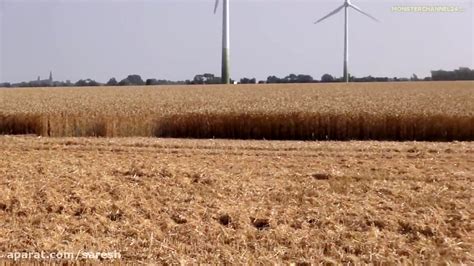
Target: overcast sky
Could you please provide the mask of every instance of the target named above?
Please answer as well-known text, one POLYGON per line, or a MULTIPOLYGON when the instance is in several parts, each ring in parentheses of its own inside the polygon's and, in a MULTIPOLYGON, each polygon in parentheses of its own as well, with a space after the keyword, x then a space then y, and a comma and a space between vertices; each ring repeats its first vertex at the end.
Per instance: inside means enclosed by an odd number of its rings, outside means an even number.
MULTIPOLYGON (((105 83, 111 76, 121 80, 129 74, 139 74, 144 78, 154 78, 178 80, 192 79, 195 74, 209 72, 220 76, 222 12, 213 15, 214 0, 136 0, 124 1, 102 0, 90 1, 72 0, 0 0, 1 15, 0 26, 0 80, 13 82, 34 80, 38 76, 45 78, 53 71, 55 80, 67 80, 76 81, 81 78, 91 78, 105 83)), ((409 1, 353 0, 352 2, 379 19, 382 23, 377 23, 354 11, 350 11, 350 56, 349 71, 356 76, 397 76, 410 77, 414 72, 421 77, 427 76, 433 69, 453 69, 463 66, 474 68, 474 20, 472 0, 450 1, 433 1, 417 0, 409 1), (463 12, 439 13, 393 12, 392 6, 416 6, 420 5, 441 5, 462 8, 463 12)), ((270 75, 284 76, 290 73, 309 74, 318 79, 325 73, 342 76, 343 50, 343 16, 342 12, 317 25, 312 23, 338 7, 344 0, 231 0, 231 78, 252 77, 263 79, 270 75)))

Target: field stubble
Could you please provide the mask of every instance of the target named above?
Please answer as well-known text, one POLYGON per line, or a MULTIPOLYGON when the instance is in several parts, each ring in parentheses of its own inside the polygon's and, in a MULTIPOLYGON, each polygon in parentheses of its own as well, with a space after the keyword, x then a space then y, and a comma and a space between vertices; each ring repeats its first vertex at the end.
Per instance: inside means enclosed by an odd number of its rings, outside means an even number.
POLYGON ((0 90, 0 134, 35 134, 43 136, 64 137, 99 136, 104 137, 154 136, 160 137, 304 140, 428 140, 434 141, 474 140, 474 82, 417 82, 412 83, 307 84, 303 85, 270 85, 158 87, 6 89, 0 90))
POLYGON ((144 139, 134 138, 105 139, 14 137, 0 137, 0 252, 13 251, 120 251, 123 258, 122 262, 238 264, 307 263, 336 263, 467 264, 473 264, 473 214, 472 204, 474 163, 473 159, 474 147, 472 142, 437 143, 397 142, 307 142, 144 139))

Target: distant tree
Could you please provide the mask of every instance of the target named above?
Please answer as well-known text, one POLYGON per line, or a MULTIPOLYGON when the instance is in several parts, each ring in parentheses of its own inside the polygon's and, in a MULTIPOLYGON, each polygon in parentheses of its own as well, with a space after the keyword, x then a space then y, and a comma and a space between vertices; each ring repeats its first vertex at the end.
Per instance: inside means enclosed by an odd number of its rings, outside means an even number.
POLYGON ((241 80, 240 78, 240 83, 243 84, 255 84, 257 83, 255 78, 242 78, 241 80))
POLYGON ((456 80, 474 80, 474 69, 472 70, 466 67, 461 67, 457 70, 454 70, 455 76, 456 76, 456 80))
POLYGON ((145 83, 142 79, 141 76, 137 75, 130 75, 126 78, 122 80, 117 84, 120 86, 129 86, 136 85, 138 86, 145 85, 145 83))
POLYGON ((474 80, 474 69, 472 70, 466 67, 460 67, 459 69, 451 71, 439 70, 435 71, 431 71, 431 76, 432 80, 437 81, 461 80, 474 80))
POLYGON ((140 75, 133 74, 135 75, 129 75, 127 78, 130 82, 132 85, 145 85, 145 83, 142 79, 140 75))
POLYGON ((219 84, 221 83, 221 79, 220 77, 216 77, 214 74, 206 73, 202 75, 202 76, 204 80, 203 81, 204 84, 219 84))
POLYGON ((310 83, 314 81, 313 77, 309 75, 305 75, 301 74, 299 75, 298 75, 296 79, 298 83, 310 83))
POLYGON ((89 86, 98 86, 102 85, 98 82, 94 80, 89 79, 87 80, 89 84, 89 86))
POLYGON ((431 71, 431 73, 432 79, 436 81, 441 80, 451 80, 452 77, 451 76, 448 71, 439 70, 437 71, 431 71))
POLYGON ((114 78, 112 78, 105 84, 108 86, 117 86, 118 84, 117 80, 113 77, 114 78))
POLYGON ((148 79, 146 80, 146 84, 147 86, 154 85, 158 85, 160 84, 158 80, 156 79, 148 79))
POLYGON ((298 78, 297 75, 293 74, 292 74, 288 75, 288 76, 284 78, 284 82, 287 83, 296 83, 298 78))
POLYGON ((213 80, 215 78, 214 74, 206 73, 202 75, 205 80, 213 80))
POLYGON ((87 86, 87 82, 86 81, 81 79, 82 80, 77 81, 75 84, 75 86, 87 86))
POLYGON ((349 80, 351 81, 356 82, 372 82, 374 78, 371 76, 367 76, 369 77, 358 78, 354 77, 350 77, 353 78, 349 80))
POLYGON ((12 86, 11 83, 7 82, 3 83, 0 83, 0 87, 3 87, 8 88, 12 86))
POLYGON ((334 82, 335 80, 333 76, 329 74, 324 74, 321 78, 321 82, 334 82))
POLYGON ((281 83, 281 79, 275 76, 269 76, 267 79, 266 83, 272 84, 273 83, 281 83))
POLYGON ((127 78, 126 78, 122 80, 117 84, 120 86, 130 86, 135 84, 132 84, 130 80, 127 78))
POLYGON ((202 75, 195 75, 194 79, 193 80, 193 84, 204 84, 205 80, 204 76, 202 75))
POLYGON ((184 84, 220 84, 221 82, 221 78, 209 73, 204 73, 206 74, 201 74, 195 75, 194 79, 188 83, 188 81, 182 82, 179 83, 184 84))
POLYGON ((95 80, 90 79, 82 80, 82 79, 78 81, 75 84, 75 86, 98 86, 102 85, 100 83, 95 81, 95 80))

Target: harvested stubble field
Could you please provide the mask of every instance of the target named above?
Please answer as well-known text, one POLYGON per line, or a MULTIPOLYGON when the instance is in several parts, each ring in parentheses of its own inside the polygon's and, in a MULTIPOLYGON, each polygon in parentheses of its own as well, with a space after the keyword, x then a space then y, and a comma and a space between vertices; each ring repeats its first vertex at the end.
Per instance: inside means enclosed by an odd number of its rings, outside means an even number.
POLYGON ((15 251, 120 251, 124 262, 170 263, 251 264, 341 262, 468 264, 473 264, 473 210, 474 142, 437 143, 431 142, 304 142, 158 139, 150 138, 48 138, 3 136, 0 140, 0 252, 15 251))
POLYGON ((313 140, 426 140, 431 141, 474 140, 474 82, 418 82, 414 83, 386 83, 275 85, 139 87, 111 88, 82 88, 0 89, 0 134, 35 134, 43 136, 66 137, 96 136, 111 137, 141 136, 244 139, 313 140))

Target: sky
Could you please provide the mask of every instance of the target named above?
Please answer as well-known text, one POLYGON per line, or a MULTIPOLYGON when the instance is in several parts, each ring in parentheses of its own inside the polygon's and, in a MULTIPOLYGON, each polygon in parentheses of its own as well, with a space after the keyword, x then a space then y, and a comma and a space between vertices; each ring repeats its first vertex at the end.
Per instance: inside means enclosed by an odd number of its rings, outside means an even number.
MULTIPOLYGON (((213 73, 220 77, 222 13, 213 14, 214 0, 131 0, 127 1, 107 0, 0 0, 0 82, 14 82, 35 80, 39 76, 47 78, 51 69, 55 80, 70 80, 74 82, 88 77, 103 83, 113 76, 119 80, 130 74, 138 74, 145 78, 179 80, 192 79, 196 74, 213 73)), ((452 70, 462 66, 474 68, 474 29, 473 0, 443 1, 407 0, 352 0, 352 3, 379 19, 380 23, 375 22, 351 9, 349 15, 349 37, 350 43, 349 72, 355 76, 368 76, 409 77, 415 74, 421 77, 430 76, 430 71, 439 69, 452 70), (461 12, 398 12, 392 7, 407 6, 434 6, 458 7, 461 12)), ((254 77, 263 81, 270 75, 283 77, 291 73, 311 75, 318 79, 326 73, 342 77, 343 61, 343 11, 317 25, 312 23, 343 4, 343 0, 229 0, 231 11, 231 78, 254 77)))

